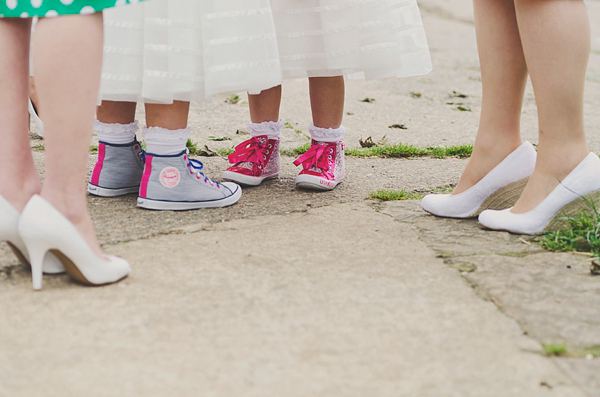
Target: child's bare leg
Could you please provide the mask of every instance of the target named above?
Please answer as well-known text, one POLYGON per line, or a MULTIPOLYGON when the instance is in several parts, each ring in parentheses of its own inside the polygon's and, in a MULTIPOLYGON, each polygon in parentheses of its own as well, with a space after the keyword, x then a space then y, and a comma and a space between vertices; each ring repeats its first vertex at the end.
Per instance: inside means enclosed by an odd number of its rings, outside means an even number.
POLYGON ((96 115, 98 121, 108 124, 129 124, 135 121, 136 103, 134 102, 108 101, 102 101, 101 105, 97 108, 96 115))
POLYGON ((164 105, 160 104, 145 104, 146 112, 146 123, 147 127, 160 127, 169 130, 178 130, 187 128, 190 102, 174 101, 173 104, 164 105))
POLYGON ((336 129, 340 127, 342 123, 345 97, 345 86, 343 76, 337 76, 333 77, 319 77, 309 78, 310 96, 313 121, 314 125, 321 128, 331 128, 336 129))
POLYGON ((525 55, 536 97, 539 123, 539 142, 536 168, 520 198, 513 208, 514 213, 527 212, 539 204, 558 184, 565 177, 589 154, 583 127, 583 95, 586 69, 590 48, 590 31, 586 8, 581 0, 555 1, 533 0, 516 0, 516 7, 519 29, 525 55))
POLYGON ((282 91, 281 85, 262 91, 259 95, 248 95, 251 121, 253 123, 259 123, 272 121, 276 123, 279 119, 279 115, 282 91))
POLYGON ((481 68, 483 92, 480 122, 472 155, 453 193, 458 194, 468 189, 478 182, 508 155, 521 144, 520 131, 520 116, 527 74, 527 68, 521 45, 513 1, 483 0, 474 0, 476 34, 481 68))

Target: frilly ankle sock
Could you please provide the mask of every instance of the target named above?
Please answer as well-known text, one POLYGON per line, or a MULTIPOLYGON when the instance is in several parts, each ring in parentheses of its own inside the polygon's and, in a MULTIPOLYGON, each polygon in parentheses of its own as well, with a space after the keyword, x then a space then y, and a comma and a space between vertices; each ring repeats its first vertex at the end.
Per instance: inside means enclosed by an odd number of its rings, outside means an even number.
POLYGON ((309 127, 309 132, 312 139, 316 141, 325 142, 337 142, 341 140, 346 132, 345 128, 342 126, 336 129, 332 128, 325 128, 317 127, 311 123, 309 127))
POLYGON ((175 130, 170 130, 159 127, 144 127, 142 130, 146 145, 146 152, 158 155, 175 155, 180 153, 185 150, 187 141, 190 137, 190 128, 175 130))
POLYGON ((94 123, 94 130, 97 134, 100 141, 112 144, 129 144, 134 140, 138 127, 138 122, 137 120, 129 124, 109 123, 105 123, 95 120, 94 123))
POLYGON ((284 121, 265 121, 267 122, 255 123, 247 123, 247 126, 250 132, 251 136, 262 136, 266 135, 270 139, 278 139, 284 126, 284 121))

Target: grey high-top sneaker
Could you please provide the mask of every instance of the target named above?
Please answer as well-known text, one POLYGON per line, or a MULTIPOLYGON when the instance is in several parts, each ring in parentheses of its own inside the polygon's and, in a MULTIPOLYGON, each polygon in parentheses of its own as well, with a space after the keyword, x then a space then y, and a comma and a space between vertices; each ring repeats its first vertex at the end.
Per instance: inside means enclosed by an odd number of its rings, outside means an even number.
POLYGON ((104 197, 113 197, 138 192, 143 171, 144 163, 144 152, 139 142, 135 140, 128 144, 112 144, 100 141, 98 147, 98 159, 93 170, 88 186, 88 193, 104 197))
POLYGON ((212 180, 204 175, 202 162, 189 158, 187 149, 176 155, 159 155, 146 153, 144 172, 142 178, 137 205, 142 208, 158 210, 186 210, 202 208, 224 207, 234 204, 239 200, 242 194, 242 189, 237 184, 230 182, 219 183, 212 180))

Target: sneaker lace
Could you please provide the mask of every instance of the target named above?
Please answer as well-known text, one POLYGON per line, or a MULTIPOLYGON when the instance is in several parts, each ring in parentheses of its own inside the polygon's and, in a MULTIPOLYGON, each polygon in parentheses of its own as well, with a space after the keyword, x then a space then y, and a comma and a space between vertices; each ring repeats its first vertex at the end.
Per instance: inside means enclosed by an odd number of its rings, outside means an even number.
POLYGON ((261 137, 252 137, 252 138, 243 142, 236 146, 234 152, 228 156, 229 162, 233 164, 236 164, 244 162, 257 163, 262 167, 265 163, 266 159, 267 141, 266 139, 258 139, 261 137))
POLYGON ((186 151, 188 162, 187 166, 190 171, 195 174, 198 179, 203 178, 205 183, 209 182, 208 183, 212 185, 216 185, 219 189, 221 185, 220 183, 209 178, 204 174, 203 169, 204 167, 202 162, 198 160, 189 158, 189 150, 186 151))
POLYGON ((332 157, 333 150, 332 149, 335 143, 328 143, 325 145, 318 145, 314 144, 302 155, 295 160, 293 164, 297 166, 301 164, 305 170, 311 169, 313 167, 321 168, 320 169, 325 172, 330 169, 330 161, 332 157))

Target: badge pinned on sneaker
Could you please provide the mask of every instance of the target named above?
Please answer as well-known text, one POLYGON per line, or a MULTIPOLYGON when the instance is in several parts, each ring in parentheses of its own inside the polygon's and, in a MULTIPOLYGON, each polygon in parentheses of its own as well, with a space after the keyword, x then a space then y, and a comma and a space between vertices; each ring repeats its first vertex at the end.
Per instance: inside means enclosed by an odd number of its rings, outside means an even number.
POLYGON ((179 184, 180 180, 180 174, 177 168, 173 167, 165 167, 160 173, 159 180, 162 185, 167 188, 174 188, 179 184))

